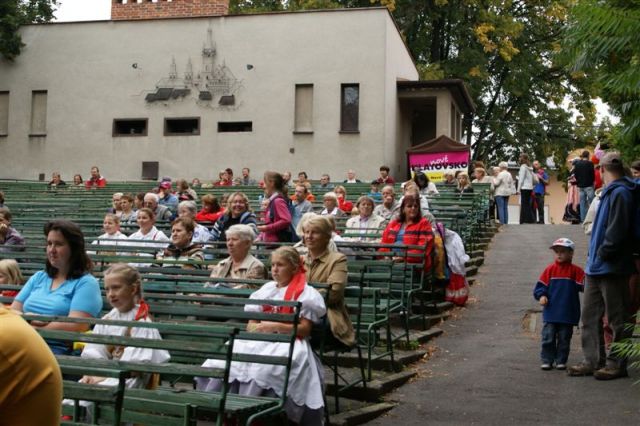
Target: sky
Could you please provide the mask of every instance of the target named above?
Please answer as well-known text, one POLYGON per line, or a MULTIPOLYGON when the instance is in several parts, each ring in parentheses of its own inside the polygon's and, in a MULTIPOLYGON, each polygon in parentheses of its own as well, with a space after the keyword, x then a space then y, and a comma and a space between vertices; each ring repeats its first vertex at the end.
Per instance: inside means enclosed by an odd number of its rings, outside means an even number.
MULTIPOLYGON (((111 0, 59 0, 59 6, 55 13, 56 21, 76 21, 99 20, 106 20, 110 19, 110 14, 111 0)), ((604 117, 609 117, 614 124, 619 121, 617 117, 611 116, 608 106, 598 99, 594 99, 598 115, 597 121, 599 121, 604 117)))

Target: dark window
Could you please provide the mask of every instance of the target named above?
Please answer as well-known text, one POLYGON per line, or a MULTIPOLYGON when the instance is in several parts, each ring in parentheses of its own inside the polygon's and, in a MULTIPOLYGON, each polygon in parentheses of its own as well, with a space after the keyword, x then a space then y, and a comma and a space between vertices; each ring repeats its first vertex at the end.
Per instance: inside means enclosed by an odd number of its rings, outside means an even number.
POLYGON ((142 119, 113 119, 113 130, 112 134, 114 137, 119 136, 147 136, 147 129, 148 119, 144 118, 142 119))
POLYGON ((182 135, 200 135, 200 117, 196 118, 165 118, 164 132, 165 136, 182 135))
POLYGON ((341 125, 340 130, 343 132, 359 132, 359 84, 342 84, 341 89, 341 125))
POLYGON ((218 122, 218 132, 222 133, 223 132, 252 132, 252 122, 248 121, 246 122, 218 122))
POLYGON ((142 161, 142 180, 152 180, 157 181, 159 176, 159 161, 142 161))

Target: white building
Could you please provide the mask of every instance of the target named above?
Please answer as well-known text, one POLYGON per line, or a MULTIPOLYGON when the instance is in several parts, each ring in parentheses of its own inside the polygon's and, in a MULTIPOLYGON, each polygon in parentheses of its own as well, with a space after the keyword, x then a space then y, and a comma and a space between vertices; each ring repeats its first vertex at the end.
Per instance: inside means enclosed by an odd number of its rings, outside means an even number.
POLYGON ((442 134, 461 140, 463 114, 473 113, 473 104, 461 80, 419 82, 417 69, 388 10, 381 8, 267 14, 41 24, 22 27, 21 34, 26 47, 14 62, 0 61, 0 178, 36 179, 58 169, 67 181, 77 172, 86 176, 92 164, 98 165, 107 180, 132 180, 162 176, 213 179, 220 169, 250 167, 255 177, 265 169, 307 171, 312 179, 327 171, 337 181, 347 169, 354 169, 363 180, 376 176, 379 165, 388 164, 397 178, 406 176, 406 148, 442 134))

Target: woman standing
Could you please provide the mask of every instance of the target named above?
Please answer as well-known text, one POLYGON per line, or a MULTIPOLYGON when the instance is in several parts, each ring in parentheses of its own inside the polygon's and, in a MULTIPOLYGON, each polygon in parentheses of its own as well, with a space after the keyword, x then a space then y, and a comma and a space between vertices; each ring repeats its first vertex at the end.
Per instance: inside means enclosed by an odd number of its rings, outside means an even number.
POLYGON ((500 171, 494 179, 494 190, 497 207, 498 218, 501 224, 508 224, 508 204, 510 195, 512 195, 514 186, 513 179, 510 172, 508 170, 508 163, 503 161, 499 163, 500 171))
POLYGON ((530 163, 529 156, 525 153, 521 153, 519 160, 521 164, 518 175, 518 191, 520 194, 520 217, 519 224, 530 223, 535 223, 535 218, 533 210, 532 197, 532 191, 534 186, 533 179, 533 171, 529 163, 530 163))
MULTIPOLYGON (((64 220, 56 220, 45 225, 44 231, 47 241, 46 252, 47 258, 45 270, 34 274, 16 297, 11 306, 14 311, 34 314, 64 316, 83 318, 96 317, 102 308, 102 298, 98 282, 90 273, 93 264, 86 253, 83 233, 75 223, 64 220)), ((87 331, 88 324, 36 321, 31 321, 32 327, 71 331, 87 331)), ((64 342, 56 341, 47 341, 54 354, 70 354, 72 348, 64 342)))
POLYGON ((284 181, 282 175, 276 172, 269 171, 264 174, 265 195, 268 199, 268 205, 265 211, 265 224, 257 227, 260 234, 258 239, 265 242, 291 242, 294 238, 291 225, 292 219, 288 204, 289 202, 283 194, 284 188, 284 181))
POLYGON ((329 245, 332 235, 332 226, 330 220, 323 216, 315 216, 308 219, 304 225, 304 241, 308 251, 305 261, 307 282, 316 282, 325 283, 330 286, 327 301, 327 315, 331 331, 330 342, 351 348, 355 343, 355 332, 348 314, 344 298, 344 292, 347 281, 347 258, 343 253, 329 251, 329 245))
POLYGON ((211 232, 212 236, 211 241, 226 241, 226 231, 232 226, 238 224, 244 224, 250 226, 254 233, 254 239, 258 235, 256 214, 250 211, 250 206, 248 197, 242 192, 236 192, 230 195, 228 200, 226 213, 221 216, 216 222, 211 232))

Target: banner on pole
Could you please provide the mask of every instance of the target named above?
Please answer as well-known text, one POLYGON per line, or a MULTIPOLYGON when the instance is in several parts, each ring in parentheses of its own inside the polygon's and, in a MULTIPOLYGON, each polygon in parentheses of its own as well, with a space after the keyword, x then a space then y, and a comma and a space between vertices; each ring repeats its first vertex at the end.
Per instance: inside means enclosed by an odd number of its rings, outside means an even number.
POLYGON ((468 171, 470 154, 467 150, 463 152, 420 153, 409 153, 409 165, 412 177, 416 172, 420 171, 426 174, 432 182, 436 183, 444 181, 444 171, 450 171, 454 173, 457 171, 468 171))

